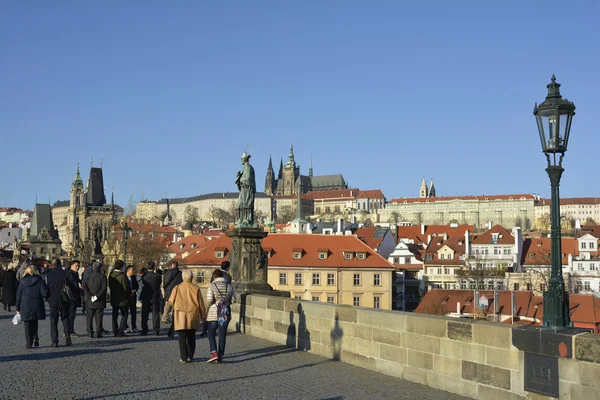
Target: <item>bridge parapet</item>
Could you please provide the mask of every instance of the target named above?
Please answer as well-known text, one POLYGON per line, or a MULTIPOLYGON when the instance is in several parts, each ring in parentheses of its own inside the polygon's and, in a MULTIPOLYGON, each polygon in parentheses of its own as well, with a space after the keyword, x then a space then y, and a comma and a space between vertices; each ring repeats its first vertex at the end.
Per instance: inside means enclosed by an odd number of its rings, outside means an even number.
POLYGON ((536 393, 556 391, 560 399, 596 398, 600 387, 600 335, 576 332, 556 333, 533 328, 515 328, 510 325, 403 312, 372 309, 259 295, 244 295, 240 304, 234 305, 231 329, 326 357, 468 397, 483 399, 501 399, 553 398, 525 391, 525 382, 531 390, 532 378, 536 393), (540 357, 556 363, 555 367, 542 365, 537 361, 540 357))

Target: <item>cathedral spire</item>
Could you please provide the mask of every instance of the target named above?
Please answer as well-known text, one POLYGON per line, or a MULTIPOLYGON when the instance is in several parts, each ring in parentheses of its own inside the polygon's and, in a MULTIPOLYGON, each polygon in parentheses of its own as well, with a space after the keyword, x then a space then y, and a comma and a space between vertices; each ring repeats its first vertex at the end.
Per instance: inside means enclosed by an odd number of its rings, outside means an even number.
POLYGON ((79 163, 77 163, 77 166, 76 175, 72 183, 72 187, 75 188, 83 188, 83 184, 80 173, 79 167, 79 163))
POLYGON ((309 171, 309 176, 312 180, 313 174, 313 168, 312 155, 310 156, 309 171))
POLYGON ((426 180, 424 176, 422 182, 420 189, 420 198, 424 198, 428 197, 428 190, 426 180))
POLYGON ((281 158, 279 170, 278 175, 278 180, 282 179, 283 177, 283 159, 281 158))
POLYGON ((290 151, 288 157, 288 162, 287 166, 290 167, 295 167, 295 162, 294 158, 293 145, 294 144, 290 143, 290 151))
POLYGON ((430 185, 428 191, 428 197, 436 197, 436 190, 434 184, 433 177, 430 182, 430 185))
POLYGON ((270 156, 269 160, 268 171, 273 171, 272 161, 272 157, 270 156))

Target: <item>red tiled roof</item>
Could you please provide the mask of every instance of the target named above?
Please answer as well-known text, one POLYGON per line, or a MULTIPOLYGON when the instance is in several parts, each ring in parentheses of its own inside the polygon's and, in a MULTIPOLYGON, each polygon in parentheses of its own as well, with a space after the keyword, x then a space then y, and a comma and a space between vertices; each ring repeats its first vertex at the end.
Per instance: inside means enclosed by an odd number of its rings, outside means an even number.
POLYGON ((528 194, 514 194, 512 195, 496 195, 468 196, 444 197, 418 198, 402 198, 392 199, 389 203, 423 203, 430 202, 428 203, 451 201, 455 200, 472 201, 484 201, 507 200, 514 200, 521 199, 534 200, 535 196, 528 194))
POLYGON ((339 189, 337 190, 313 191, 306 194, 309 199, 316 200, 331 200, 350 199, 354 199, 357 195, 359 193, 359 189, 339 189))
POLYGON ((363 227, 357 229, 354 234, 361 240, 365 243, 372 249, 376 251, 379 247, 382 241, 383 241, 383 237, 379 238, 375 238, 373 237, 377 229, 375 228, 367 228, 363 227))
MULTIPOLYGON (((586 204, 587 205, 600 204, 600 198, 595 198, 590 197, 586 198, 560 198, 560 205, 582 205, 586 204)), ((537 205, 542 206, 551 206, 551 199, 541 198, 537 204, 537 205)))
MULTIPOLYGON (((531 266, 550 265, 551 263, 551 238, 526 238, 523 243, 522 260, 522 264, 531 266)), ((578 244, 576 239, 572 238, 561 238, 562 260, 562 265, 567 265, 569 254, 574 256, 578 255, 578 244)))
POLYGON ((180 254, 192 251, 197 250, 205 244, 208 240, 207 238, 201 235, 190 235, 178 241, 169 246, 168 251, 169 253, 173 253, 180 254))
POLYGON ((427 244, 427 239, 428 235, 435 236, 441 236, 445 233, 449 236, 463 236, 467 230, 473 233, 476 228, 472 225, 460 225, 456 227, 451 227, 448 225, 424 225, 424 234, 421 235, 421 225, 414 225, 412 226, 397 226, 397 236, 398 242, 403 239, 413 239, 417 243, 423 243, 427 244))
POLYGON ((449 237, 445 240, 440 236, 433 238, 426 250, 424 263, 427 265, 455 265, 464 266, 464 261, 462 258, 465 252, 465 248, 464 237, 449 237), (455 252, 453 260, 443 259, 439 259, 437 252, 445 246, 449 247, 455 252), (428 259, 431 255, 431 260, 428 259))
POLYGON ((202 236, 220 236, 224 235, 224 231, 220 230, 209 230, 202 233, 202 236))
MULTIPOLYGON (((262 241, 263 249, 267 248, 272 249, 268 264, 275 267, 304 267, 327 268, 366 268, 391 269, 395 267, 357 238, 349 235, 342 236, 332 235, 292 234, 270 234, 262 241), (346 259, 342 253, 344 251, 350 251, 358 253, 366 253, 366 258, 362 261, 355 256, 350 260, 346 259), (327 259, 320 259, 318 253, 325 249, 330 250, 327 259), (294 252, 302 250, 302 256, 299 260, 294 258, 294 252)), ((182 262, 186 265, 218 265, 227 258, 231 251, 231 239, 224 235, 210 241, 198 251, 186 257, 182 262), (216 249, 226 249, 225 258, 219 259, 215 258, 216 249)))
POLYGON ((380 199, 385 197, 381 190, 377 189, 378 190, 361 190, 356 197, 357 198, 375 198, 380 199))
POLYGON ((480 245, 485 244, 503 244, 501 245, 510 244, 514 244, 515 239, 509 231, 504 228, 500 225, 495 225, 495 226, 478 236, 473 238, 472 244, 476 244, 480 245), (497 242, 492 243, 492 234, 494 233, 500 234, 499 235, 497 242))

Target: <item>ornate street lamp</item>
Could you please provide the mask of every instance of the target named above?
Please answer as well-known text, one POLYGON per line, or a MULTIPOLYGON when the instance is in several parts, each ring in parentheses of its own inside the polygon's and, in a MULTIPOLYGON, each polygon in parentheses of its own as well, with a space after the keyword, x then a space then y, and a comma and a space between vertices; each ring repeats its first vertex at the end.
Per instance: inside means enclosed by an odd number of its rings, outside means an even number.
POLYGON ((120 223, 122 231, 123 237, 124 251, 124 255, 123 259, 126 265, 127 263, 127 244, 129 227, 127 223, 126 217, 122 217, 120 223))
POLYGON ((563 99, 560 93, 560 85, 553 74, 551 83, 547 85, 548 94, 545 100, 540 104, 535 104, 534 110, 543 152, 546 156, 548 164, 546 169, 551 183, 551 238, 552 242, 551 261, 551 277, 549 283, 548 291, 544 293, 544 305, 543 326, 552 329, 571 327, 569 312, 569 300, 562 274, 562 263, 559 184, 561 176, 564 170, 562 166, 562 160, 567 149, 572 119, 575 114, 575 105, 567 99, 563 99))

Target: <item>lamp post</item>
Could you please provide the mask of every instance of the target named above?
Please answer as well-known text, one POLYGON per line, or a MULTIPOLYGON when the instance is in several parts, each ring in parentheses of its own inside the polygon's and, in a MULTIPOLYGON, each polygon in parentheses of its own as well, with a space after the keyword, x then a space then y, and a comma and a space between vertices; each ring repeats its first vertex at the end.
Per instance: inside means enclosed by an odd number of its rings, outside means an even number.
POLYGON ((571 327, 569 312, 569 303, 568 294, 565 290, 565 283, 562 275, 560 209, 559 185, 561 176, 564 170, 562 166, 562 160, 567 149, 572 119, 575 114, 575 105, 567 99, 563 99, 560 93, 560 85, 553 74, 551 83, 547 85, 548 94, 545 100, 540 104, 535 104, 534 111, 543 152, 546 156, 548 165, 546 169, 551 182, 551 238, 552 242, 551 261, 551 274, 548 291, 544 293, 544 305, 543 326, 552 329, 557 329, 571 327))
POLYGON ((127 265, 127 248, 128 232, 129 228, 126 220, 123 216, 120 223, 122 231, 123 236, 124 252, 124 256, 123 258, 126 265, 127 265))

